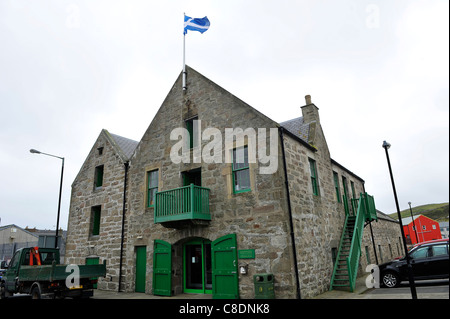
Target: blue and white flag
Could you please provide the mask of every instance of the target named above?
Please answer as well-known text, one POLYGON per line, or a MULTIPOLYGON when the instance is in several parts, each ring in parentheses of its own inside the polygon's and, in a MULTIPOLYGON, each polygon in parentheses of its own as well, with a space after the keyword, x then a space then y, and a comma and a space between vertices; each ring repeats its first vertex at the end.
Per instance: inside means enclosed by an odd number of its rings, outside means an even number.
POLYGON ((187 30, 198 31, 202 33, 208 30, 210 25, 210 22, 206 16, 203 18, 192 18, 185 15, 184 20, 184 34, 186 34, 187 30))

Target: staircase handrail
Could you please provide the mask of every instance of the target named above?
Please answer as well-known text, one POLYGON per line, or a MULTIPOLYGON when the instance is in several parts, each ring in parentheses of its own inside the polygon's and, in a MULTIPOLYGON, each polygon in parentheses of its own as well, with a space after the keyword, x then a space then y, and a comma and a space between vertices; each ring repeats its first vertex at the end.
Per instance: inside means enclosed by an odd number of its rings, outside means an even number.
POLYGON ((362 235, 367 212, 366 202, 368 194, 366 193, 361 193, 360 198, 358 202, 358 207, 355 222, 353 236, 350 249, 349 255, 347 258, 347 262, 348 272, 350 284, 350 290, 353 291, 355 287, 358 267, 361 251, 362 235))
MULTIPOLYGON (((340 244, 336 258, 336 260, 335 264, 333 268, 333 272, 330 285, 330 290, 332 290, 334 281, 338 267, 339 260, 342 248, 342 245, 340 244)), ((347 226, 349 215, 350 214, 346 214, 343 230, 341 235, 340 242, 341 243, 342 243, 345 235, 345 230, 347 226)), ((345 198, 345 195, 344 196, 345 198)))

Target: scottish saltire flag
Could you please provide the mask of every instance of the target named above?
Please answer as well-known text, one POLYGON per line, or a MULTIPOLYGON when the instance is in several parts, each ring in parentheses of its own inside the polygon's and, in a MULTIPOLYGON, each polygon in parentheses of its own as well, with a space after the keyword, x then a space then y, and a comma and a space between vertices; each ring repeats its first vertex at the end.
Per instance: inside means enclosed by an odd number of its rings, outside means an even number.
POLYGON ((187 30, 198 31, 202 33, 208 30, 210 25, 210 22, 206 16, 203 18, 192 18, 185 15, 184 20, 184 34, 186 34, 187 30))

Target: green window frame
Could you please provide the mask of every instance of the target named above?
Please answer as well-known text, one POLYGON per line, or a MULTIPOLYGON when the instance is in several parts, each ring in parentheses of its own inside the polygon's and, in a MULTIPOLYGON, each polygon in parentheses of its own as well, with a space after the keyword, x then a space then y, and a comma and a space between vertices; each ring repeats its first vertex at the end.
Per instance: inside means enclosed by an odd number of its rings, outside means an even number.
POLYGON ((319 196, 319 192, 317 174, 316 161, 310 158, 309 159, 310 170, 311 176, 312 190, 314 195, 317 196, 319 196))
POLYGON ((248 159, 248 148, 249 147, 246 146, 233 149, 232 175, 233 179, 233 193, 239 193, 251 191, 250 176, 250 169, 248 159))
POLYGON ((342 181, 344 192, 345 198, 346 196, 347 200, 349 200, 348 196, 347 181, 346 177, 342 176, 342 181))
POLYGON ((350 181, 352 193, 352 198, 355 199, 356 199, 356 196, 354 182, 352 181, 350 181))
POLYGON ((91 225, 92 223, 91 232, 91 236, 98 236, 100 233, 100 226, 101 210, 101 206, 93 206, 91 209, 91 225))
POLYGON ((371 264, 370 255, 369 249, 368 246, 365 246, 366 259, 368 264, 371 264))
MULTIPOLYGON (((198 121, 198 117, 195 117, 185 121, 186 128, 189 134, 189 145, 188 145, 190 149, 191 149, 198 145, 197 144, 198 136, 194 136, 194 121, 198 121)), ((196 132, 197 134, 199 133, 197 132, 196 132)))
POLYGON ((147 207, 154 207, 155 203, 156 196, 156 192, 158 191, 159 176, 159 172, 157 168, 156 170, 148 171, 147 174, 147 207))
POLYGON ((341 203, 341 198, 339 184, 338 173, 337 173, 333 171, 333 175, 335 187, 337 199, 338 203, 341 203))
POLYGON ((104 166, 105 165, 100 165, 95 168, 94 185, 95 189, 101 188, 103 184, 104 166))

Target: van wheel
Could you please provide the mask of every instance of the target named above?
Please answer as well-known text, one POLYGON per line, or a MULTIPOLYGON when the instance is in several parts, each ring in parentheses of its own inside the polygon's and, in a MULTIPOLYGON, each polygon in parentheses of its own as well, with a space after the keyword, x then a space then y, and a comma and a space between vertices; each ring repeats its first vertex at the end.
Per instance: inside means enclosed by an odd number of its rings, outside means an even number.
POLYGON ((39 286, 35 286, 32 288, 31 295, 31 299, 41 299, 41 292, 39 286))

